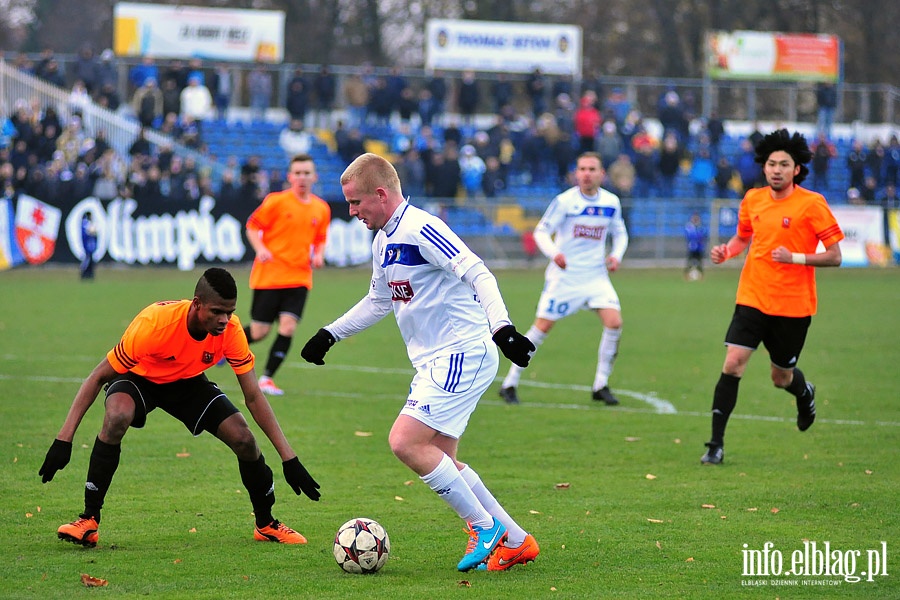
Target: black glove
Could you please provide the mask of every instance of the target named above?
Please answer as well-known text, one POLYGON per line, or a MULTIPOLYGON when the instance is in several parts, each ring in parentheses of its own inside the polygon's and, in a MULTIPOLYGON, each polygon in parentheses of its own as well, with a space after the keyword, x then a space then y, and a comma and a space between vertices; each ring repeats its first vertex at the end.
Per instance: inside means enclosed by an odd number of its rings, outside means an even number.
POLYGON ((42 482, 45 483, 52 480, 57 471, 63 469, 70 461, 73 443, 55 439, 47 453, 43 463, 38 473, 42 478, 42 482))
POLYGON ((318 501, 320 497, 319 485, 311 476, 306 469, 300 462, 298 456, 283 462, 283 470, 285 479, 298 496, 304 492, 312 501, 318 501))
POLYGON ((322 327, 314 336, 309 339, 301 351, 302 358, 311 363, 319 365, 324 365, 324 357, 336 341, 333 335, 322 327))
POLYGON ((493 339, 502 352, 510 361, 523 368, 528 366, 531 357, 531 353, 535 351, 536 347, 528 338, 516 331, 515 327, 511 324, 503 327, 493 334, 493 339))

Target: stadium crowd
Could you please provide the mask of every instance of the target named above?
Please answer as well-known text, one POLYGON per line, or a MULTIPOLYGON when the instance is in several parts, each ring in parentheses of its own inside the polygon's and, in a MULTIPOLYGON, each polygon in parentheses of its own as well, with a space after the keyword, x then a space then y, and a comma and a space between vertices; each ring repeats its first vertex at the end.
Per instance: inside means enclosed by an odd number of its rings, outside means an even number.
MULTIPOLYGON (((597 150, 608 174, 604 186, 624 198, 740 198, 746 190, 762 183, 759 166, 753 162, 753 147, 763 133, 758 128, 740 140, 729 139, 721 115, 700 116, 693 91, 667 87, 654 107, 633 106, 621 88, 605 89, 601 77, 593 74, 577 85, 570 77, 549 77, 537 69, 518 87, 505 76, 463 72, 456 78, 437 71, 421 82, 410 83, 397 68, 382 76, 366 63, 354 75, 338 80, 325 65, 313 75, 296 66, 280 99, 270 73, 258 65, 246 75, 243 89, 227 64, 209 65, 198 59, 159 62, 147 56, 129 71, 127 98, 118 96, 116 59, 109 49, 98 54, 86 44, 64 74, 52 50, 46 49, 34 63, 21 53, 8 61, 18 69, 69 91, 69 119, 62 118, 55 107, 22 98, 6 111, 0 108, 0 178, 6 195, 22 192, 63 202, 93 195, 102 200, 128 196, 139 200, 195 200, 208 193, 223 202, 258 202, 268 191, 282 189, 286 158, 280 167, 264 166, 254 153, 214 156, 205 138, 210 130, 228 128, 225 117, 243 91, 250 122, 262 122, 269 107, 284 107, 288 117, 281 132, 271 137, 286 156, 309 150, 315 142, 327 141, 330 154, 345 166, 377 141, 396 166, 406 191, 416 197, 489 199, 517 193, 536 183, 557 190, 570 186, 574 160, 581 151, 597 150), (111 148, 103 130, 86 131, 79 116, 90 101, 139 121, 143 128, 126 155, 111 148), (167 146, 155 147, 142 132, 154 128, 199 154, 225 163, 219 176, 167 146), (475 116, 486 113, 494 115, 489 124, 475 116)), ((811 188, 827 194, 829 201, 899 207, 896 192, 900 160, 898 135, 869 143, 830 139, 828 125, 812 141, 811 188)))

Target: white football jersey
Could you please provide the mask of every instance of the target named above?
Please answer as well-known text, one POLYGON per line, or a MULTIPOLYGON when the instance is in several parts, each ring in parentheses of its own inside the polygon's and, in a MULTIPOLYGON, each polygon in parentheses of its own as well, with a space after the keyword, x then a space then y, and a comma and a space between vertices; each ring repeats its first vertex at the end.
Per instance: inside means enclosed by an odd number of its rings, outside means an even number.
POLYGON ((585 197, 577 186, 560 193, 554 198, 536 227, 535 232, 553 236, 555 251, 563 253, 566 258, 567 268, 563 271, 551 260, 547 270, 547 275, 578 277, 606 272, 606 241, 609 234, 613 235, 610 255, 621 261, 628 244, 628 236, 622 216, 621 204, 618 196, 601 188, 594 198, 585 197))
POLYGON ((397 323, 407 347, 409 359, 417 368, 440 355, 463 351, 490 338, 488 320, 472 289, 460 279, 468 270, 482 262, 444 222, 429 213, 404 202, 373 240, 373 274, 369 296, 375 299, 390 299, 397 323))

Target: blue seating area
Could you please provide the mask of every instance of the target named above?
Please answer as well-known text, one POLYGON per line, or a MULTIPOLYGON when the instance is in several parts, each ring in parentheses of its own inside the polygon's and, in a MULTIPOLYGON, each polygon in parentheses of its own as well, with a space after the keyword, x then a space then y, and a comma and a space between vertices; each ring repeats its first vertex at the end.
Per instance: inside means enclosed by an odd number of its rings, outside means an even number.
MULTIPOLYGON (((233 155, 241 164, 251 155, 258 156, 263 169, 283 173, 286 167, 286 157, 277 143, 283 124, 268 122, 249 123, 238 121, 233 123, 215 122, 204 123, 203 136, 211 154, 223 162, 233 155)), ((674 193, 681 201, 675 202, 667 198, 631 199, 626 201, 629 231, 634 236, 682 236, 684 224, 694 210, 704 211, 683 200, 694 198, 696 194, 688 173, 682 170, 676 179, 674 193)), ((531 179, 513 171, 504 197, 487 202, 516 203, 531 217, 539 217, 555 195, 562 191, 560 185, 549 177, 531 179)), ((460 235, 514 236, 520 233, 508 224, 497 225, 489 221, 481 209, 451 206, 442 215, 460 235)), ((316 161, 319 178, 317 193, 328 201, 339 202, 343 199, 339 178, 345 166, 343 162, 322 140, 316 139, 310 152, 316 161)), ((850 148, 850 140, 834 140, 838 155, 832 159, 828 189, 821 190, 832 204, 845 203, 849 178, 846 161, 850 148)), ((395 132, 391 127, 381 125, 367 127, 364 133, 367 137, 388 143, 395 132)), ((720 155, 734 157, 739 150, 740 137, 726 137, 720 144, 720 155)), ((706 196, 711 199, 715 192, 710 188, 706 196)), ((811 176, 804 184, 811 186, 811 176)), ((731 195, 737 200, 738 193, 731 195)))

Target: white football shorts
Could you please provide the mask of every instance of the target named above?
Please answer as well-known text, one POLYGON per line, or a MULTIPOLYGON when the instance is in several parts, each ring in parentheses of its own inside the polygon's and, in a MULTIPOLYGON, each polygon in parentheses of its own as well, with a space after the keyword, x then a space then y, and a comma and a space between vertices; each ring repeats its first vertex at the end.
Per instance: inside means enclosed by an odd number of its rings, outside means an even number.
POLYGON ((536 313, 537 318, 555 321, 576 313, 584 309, 604 309, 609 308, 621 310, 619 298, 608 276, 606 273, 582 279, 548 277, 545 282, 545 286, 540 297, 536 313))
POLYGON ((465 430, 469 419, 481 397, 495 379, 499 365, 499 356, 497 346, 489 338, 463 352, 438 357, 418 369, 410 387, 408 399, 400 413, 413 417, 433 429, 447 436, 458 439, 465 430))

